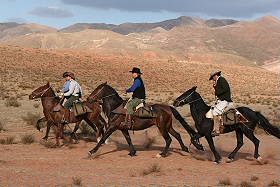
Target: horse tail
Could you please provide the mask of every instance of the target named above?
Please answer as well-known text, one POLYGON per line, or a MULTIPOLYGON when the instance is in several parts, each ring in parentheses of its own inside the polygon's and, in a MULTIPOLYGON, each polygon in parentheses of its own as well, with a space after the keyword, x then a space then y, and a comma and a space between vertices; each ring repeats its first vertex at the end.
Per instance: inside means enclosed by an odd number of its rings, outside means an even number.
POLYGON ((176 109, 170 106, 172 113, 176 120, 178 120, 180 123, 186 130, 190 135, 192 137, 196 134, 195 130, 190 127, 189 125, 180 114, 176 109))
POLYGON ((191 143, 199 150, 204 150, 203 146, 200 144, 199 139, 200 135, 188 124, 180 114, 175 108, 170 106, 170 108, 174 117, 175 117, 185 129, 189 134, 191 137, 191 143))
POLYGON ((256 114, 259 120, 258 123, 258 125, 262 128, 268 133, 280 139, 280 129, 275 126, 274 126, 271 124, 269 122, 260 112, 256 112, 256 114))

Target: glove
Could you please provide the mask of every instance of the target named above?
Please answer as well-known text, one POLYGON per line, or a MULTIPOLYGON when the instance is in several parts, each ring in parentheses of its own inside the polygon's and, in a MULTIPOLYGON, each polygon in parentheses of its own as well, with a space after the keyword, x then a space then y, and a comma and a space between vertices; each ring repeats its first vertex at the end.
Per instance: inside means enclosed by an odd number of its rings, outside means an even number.
POLYGON ((64 97, 64 94, 63 93, 59 93, 58 95, 60 98, 64 97))

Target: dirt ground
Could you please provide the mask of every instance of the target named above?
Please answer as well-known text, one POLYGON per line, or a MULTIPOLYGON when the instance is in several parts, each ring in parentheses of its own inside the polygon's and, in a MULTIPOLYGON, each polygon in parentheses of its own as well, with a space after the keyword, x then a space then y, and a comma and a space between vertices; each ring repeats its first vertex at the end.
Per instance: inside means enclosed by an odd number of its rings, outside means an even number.
MULTIPOLYGON (((35 109, 33 106, 36 102, 25 99, 20 101, 22 105, 19 107, 5 107, 3 101, 0 101, 0 106, 1 121, 5 126, 6 131, 0 132, 0 139, 12 136, 16 138, 16 144, 8 145, 0 145, 0 187, 13 186, 70 186, 80 180, 81 184, 85 186, 91 185, 96 186, 144 186, 159 185, 163 186, 172 185, 181 186, 185 185, 194 186, 213 186, 224 180, 228 179, 232 185, 238 185, 245 180, 256 186, 265 186, 274 181, 279 181, 279 140, 274 137, 263 134, 257 136, 260 141, 260 153, 263 158, 262 165, 253 159, 254 146, 249 140, 245 138, 244 145, 238 153, 234 162, 230 163, 225 163, 227 155, 235 148, 236 142, 234 133, 224 135, 215 139, 216 146, 223 157, 223 161, 221 165, 216 165, 212 162, 213 158, 206 141, 202 137, 201 142, 207 148, 205 152, 196 151, 192 145, 190 154, 179 150, 179 144, 173 139, 169 156, 165 158, 157 158, 156 156, 163 148, 165 144, 163 139, 158 133, 156 128, 152 128, 147 131, 143 131, 131 133, 132 140, 138 152, 136 157, 132 157, 128 156, 128 147, 124 138, 121 133, 117 132, 113 134, 108 145, 104 145, 97 154, 94 159, 87 159, 87 152, 95 146, 97 142, 91 142, 82 140, 77 144, 65 145, 59 148, 46 148, 40 143, 45 131, 40 132, 25 123, 22 118, 27 112, 42 111, 41 107, 35 109), (35 135, 36 142, 30 145, 25 145, 21 143, 21 137, 26 133, 35 135), (157 140, 150 148, 145 148, 147 137, 157 140), (151 167, 156 168, 152 171, 151 167)), ((176 125, 176 129, 180 132, 186 145, 189 145, 189 136, 184 130, 176 125)), ((52 133, 49 141, 54 141, 52 133)))

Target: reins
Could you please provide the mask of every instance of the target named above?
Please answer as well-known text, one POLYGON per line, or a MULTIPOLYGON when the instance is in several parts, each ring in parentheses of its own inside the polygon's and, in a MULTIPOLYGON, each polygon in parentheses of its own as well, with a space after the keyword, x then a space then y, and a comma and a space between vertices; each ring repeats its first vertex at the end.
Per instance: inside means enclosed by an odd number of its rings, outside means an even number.
MULTIPOLYGON (((102 99, 113 96, 114 95, 116 95, 116 93, 114 93, 112 94, 98 98, 99 99, 102 99)), ((94 96, 91 97, 97 97, 100 92, 104 89, 104 85, 94 96)), ((94 99, 93 99, 94 101, 98 99, 94 99)))
MULTIPOLYGON (((194 91, 190 94, 184 99, 178 102, 180 103, 185 102, 185 100, 189 98, 195 91, 194 91)), ((199 98, 194 100, 187 103, 184 104, 189 104, 193 103, 202 99, 201 97, 199 98)))

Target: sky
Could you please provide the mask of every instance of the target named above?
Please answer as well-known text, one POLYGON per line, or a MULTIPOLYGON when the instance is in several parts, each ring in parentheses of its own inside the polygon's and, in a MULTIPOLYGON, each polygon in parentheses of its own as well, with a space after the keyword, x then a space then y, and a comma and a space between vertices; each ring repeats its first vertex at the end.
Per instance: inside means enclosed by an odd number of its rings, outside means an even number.
POLYGON ((280 18, 280 0, 0 0, 0 22, 36 23, 50 26, 58 28, 63 28, 76 23, 104 23, 119 24, 127 22, 154 22, 172 19, 182 16, 192 16, 192 17, 208 19, 213 18, 225 18, 241 20, 252 20, 263 16, 270 15, 280 18))

